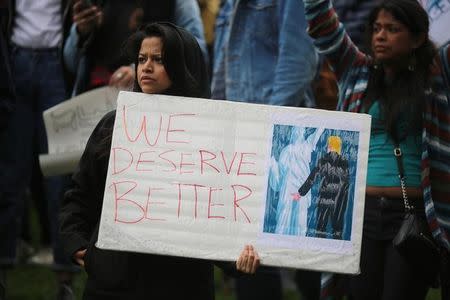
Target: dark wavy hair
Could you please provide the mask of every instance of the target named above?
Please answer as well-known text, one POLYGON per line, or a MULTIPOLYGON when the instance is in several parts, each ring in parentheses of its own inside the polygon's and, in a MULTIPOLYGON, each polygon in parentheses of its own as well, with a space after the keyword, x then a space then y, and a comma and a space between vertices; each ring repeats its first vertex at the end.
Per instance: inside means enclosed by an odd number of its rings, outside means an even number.
MULTIPOLYGON (((143 40, 149 37, 159 37, 162 41, 162 60, 166 71, 172 83, 169 89, 164 92, 164 94, 171 95, 191 97, 210 98, 210 90, 208 78, 207 67, 201 50, 194 36, 185 30, 168 22, 158 22, 143 26, 142 29, 138 31, 130 37, 125 46, 126 53, 130 60, 134 62, 136 76, 137 74, 138 60, 140 48, 143 40)), ((142 92, 136 78, 133 90, 137 92, 142 92)))
POLYGON ((422 116, 424 105, 426 91, 430 89, 431 68, 437 52, 435 47, 429 38, 429 21, 427 13, 419 3, 415 0, 385 0, 378 5, 371 13, 368 20, 366 32, 366 41, 371 52, 372 51, 371 44, 373 32, 373 25, 380 11, 383 10, 390 13, 396 20, 405 25, 414 38, 424 38, 423 43, 417 48, 412 50, 410 54, 405 58, 401 58, 396 62, 398 67, 394 76, 387 82, 383 66, 375 62, 370 74, 367 93, 364 99, 364 105, 367 109, 374 100, 380 101, 381 107, 381 112, 386 130, 391 137, 395 137, 400 140, 410 132, 419 130, 422 125, 422 116), (396 126, 398 118, 401 114, 409 118, 407 128, 402 132, 397 132, 396 126), (408 69, 408 64, 413 64, 415 69, 412 71, 408 69))

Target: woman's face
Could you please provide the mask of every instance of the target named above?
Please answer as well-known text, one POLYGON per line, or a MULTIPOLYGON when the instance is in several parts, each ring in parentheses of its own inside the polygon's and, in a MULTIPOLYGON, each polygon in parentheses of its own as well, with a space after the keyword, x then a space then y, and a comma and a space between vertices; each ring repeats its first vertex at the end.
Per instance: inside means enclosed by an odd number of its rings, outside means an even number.
POLYGON ((162 42, 160 37, 148 37, 142 41, 138 59, 137 74, 138 84, 144 93, 153 94, 163 93, 165 91, 172 85, 172 83, 165 69, 162 59, 162 42))
POLYGON ((377 61, 390 63, 411 53, 413 49, 419 46, 417 41, 406 26, 394 18, 390 12, 382 9, 379 13, 374 23, 373 23, 371 44, 374 57, 377 61))

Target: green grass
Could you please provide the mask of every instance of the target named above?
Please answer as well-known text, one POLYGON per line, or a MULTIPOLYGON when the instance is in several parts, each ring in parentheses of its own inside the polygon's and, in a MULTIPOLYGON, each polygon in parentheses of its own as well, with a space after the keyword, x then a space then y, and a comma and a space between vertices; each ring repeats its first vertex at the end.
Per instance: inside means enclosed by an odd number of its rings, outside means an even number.
MULTIPOLYGON (((28 265, 20 265, 7 273, 7 283, 6 300, 54 300, 57 290, 57 285, 55 275, 49 268, 40 266, 28 265)), ((224 281, 222 272, 216 268, 215 275, 216 300, 234 300, 236 299, 231 282, 224 281)), ((33 239, 32 244, 36 250, 39 246, 39 228, 36 215, 35 210, 31 208, 31 228, 33 239)), ((81 299, 86 277, 84 271, 77 273, 74 280, 73 287, 77 299, 81 299)), ((301 300, 299 293, 295 290, 289 289, 284 290, 284 300, 301 300)), ((435 289, 430 289, 426 300, 440 300, 440 291, 435 289)))
MULTIPOLYGON (((7 295, 6 299, 11 300, 54 300, 56 293, 56 281, 53 272, 45 267, 26 265, 21 265, 8 273, 7 284, 7 295)), ((216 268, 216 300, 236 300, 234 293, 230 284, 224 283, 221 271, 216 268)), ((86 276, 84 272, 80 272, 75 278, 73 287, 77 299, 81 299, 83 289, 86 276)), ((285 290, 284 295, 284 300, 302 300, 297 291, 293 290, 285 290)), ((440 291, 435 289, 431 289, 426 300, 440 300, 440 291)))

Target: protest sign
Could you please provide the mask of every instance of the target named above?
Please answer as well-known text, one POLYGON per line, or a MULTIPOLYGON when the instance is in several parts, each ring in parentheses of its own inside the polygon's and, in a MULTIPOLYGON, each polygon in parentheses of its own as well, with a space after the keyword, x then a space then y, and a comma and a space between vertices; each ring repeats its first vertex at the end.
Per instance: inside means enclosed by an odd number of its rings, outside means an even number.
POLYGON ((120 92, 118 101, 97 246, 101 248, 218 260, 235 261, 245 244, 253 244, 261 255, 263 264, 268 265, 347 273, 357 273, 359 267, 370 122, 369 115, 299 108, 293 108, 126 92, 120 92))
POLYGON ((109 87, 102 87, 79 95, 50 108, 43 113, 44 122, 47 134, 48 148, 48 154, 42 155, 39 158, 42 171, 45 176, 67 174, 73 172, 83 152, 88 139, 93 130, 103 115, 112 110, 115 109, 118 92, 117 88, 109 87))
POLYGON ((435 42, 439 46, 444 44, 450 40, 450 30, 449 32, 450 24, 450 0, 420 0, 421 4, 427 11, 429 16, 430 22, 430 36, 433 42, 435 42))

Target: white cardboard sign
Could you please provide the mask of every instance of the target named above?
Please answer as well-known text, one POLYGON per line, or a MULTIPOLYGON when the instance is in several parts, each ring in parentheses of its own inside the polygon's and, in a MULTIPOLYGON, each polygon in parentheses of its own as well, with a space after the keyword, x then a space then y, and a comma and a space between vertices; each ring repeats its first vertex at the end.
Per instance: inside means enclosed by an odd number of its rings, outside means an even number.
POLYGON ((119 91, 115 88, 107 86, 99 88, 83 93, 46 110, 43 114, 47 137, 48 145, 48 154, 40 155, 40 163, 43 174, 47 176, 66 174, 73 172, 80 158, 91 133, 103 115, 116 108, 116 104, 117 96, 119 91))
POLYGON ((346 273, 358 273, 359 267, 370 122, 368 115, 310 109, 281 107, 223 101, 120 92, 117 108, 97 246, 101 248, 207 259, 232 261, 236 259, 245 244, 253 244, 257 249, 265 265, 279 266, 346 273), (324 168, 336 168, 337 172, 323 172, 324 168), (327 196, 330 189, 336 194, 333 199, 327 196), (331 184, 324 187, 325 180, 331 184))

